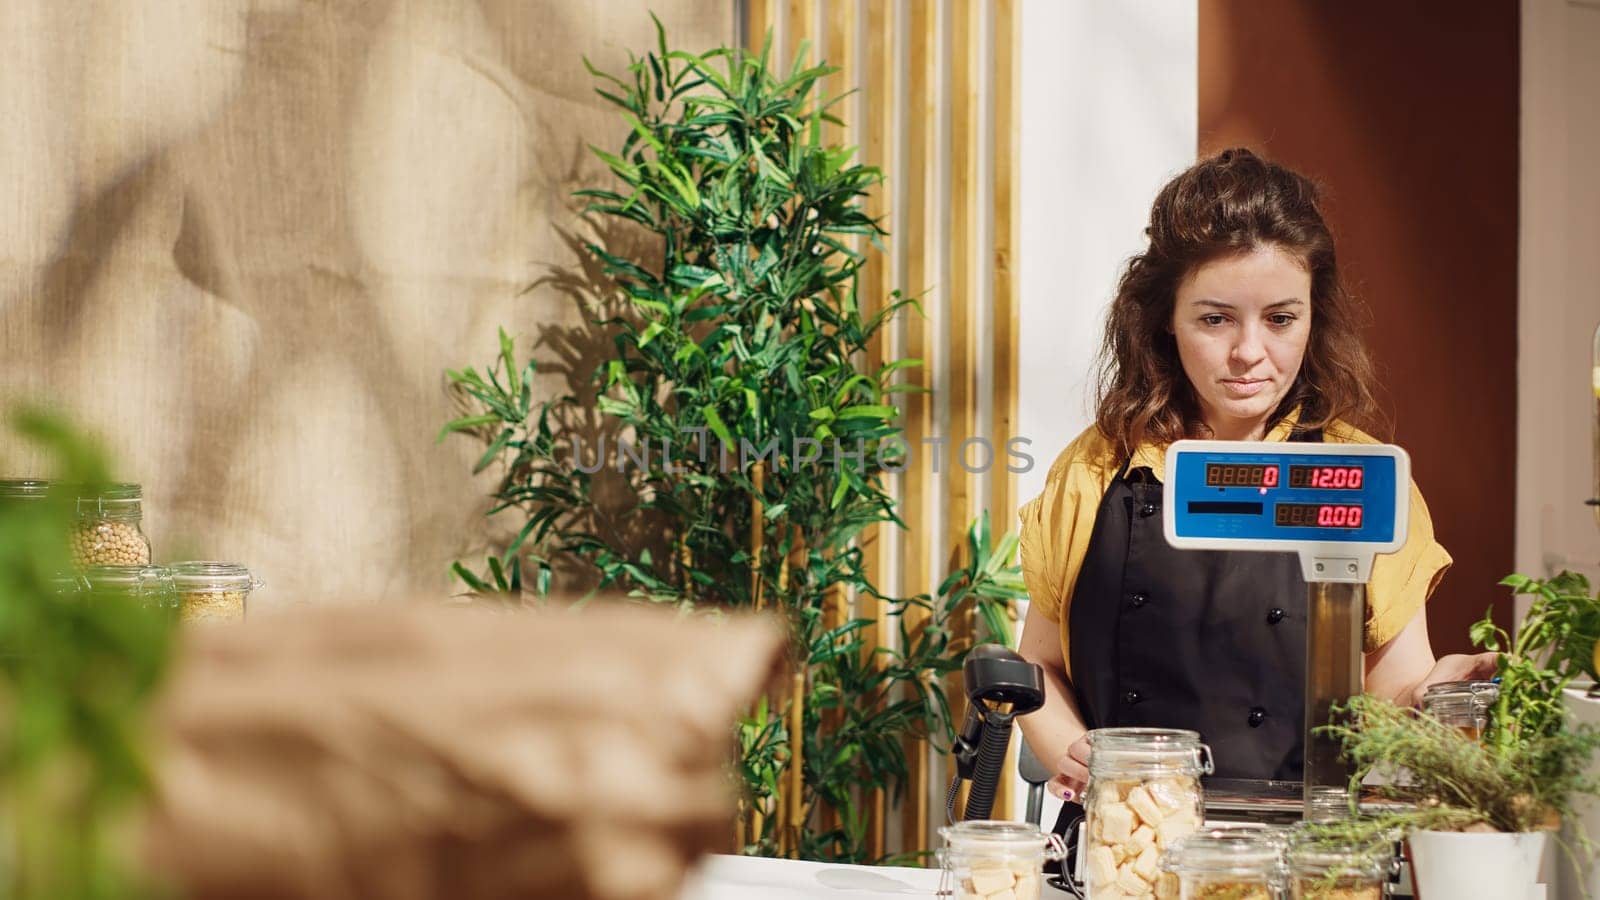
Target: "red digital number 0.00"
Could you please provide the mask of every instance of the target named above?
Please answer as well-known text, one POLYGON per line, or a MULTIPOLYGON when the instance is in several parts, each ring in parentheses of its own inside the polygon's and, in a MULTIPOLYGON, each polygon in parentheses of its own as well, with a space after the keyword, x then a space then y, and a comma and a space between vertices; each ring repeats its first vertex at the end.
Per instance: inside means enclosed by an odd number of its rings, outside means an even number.
POLYGON ((1262 480, 1261 486, 1265 488, 1272 488, 1277 486, 1279 482, 1279 467, 1276 465, 1270 465, 1266 467, 1262 480))
POLYGON ((1359 528, 1362 520, 1362 508, 1358 506, 1323 505, 1317 508, 1317 525, 1321 527, 1344 528, 1359 528))

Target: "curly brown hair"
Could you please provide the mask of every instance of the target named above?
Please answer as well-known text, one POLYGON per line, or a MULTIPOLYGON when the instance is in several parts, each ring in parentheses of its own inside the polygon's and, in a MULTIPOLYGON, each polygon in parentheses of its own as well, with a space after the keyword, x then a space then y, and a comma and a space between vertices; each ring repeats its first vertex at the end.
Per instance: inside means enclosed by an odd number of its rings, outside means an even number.
POLYGON ((1364 309, 1344 288, 1338 275, 1333 238, 1322 215, 1318 187, 1304 176, 1237 147, 1201 161, 1169 182, 1155 198, 1147 228, 1148 248, 1128 261, 1109 312, 1100 358, 1096 424, 1123 462, 1145 441, 1163 445, 1184 438, 1208 436, 1194 389, 1185 376, 1171 327, 1177 288, 1185 277, 1208 262, 1265 247, 1278 247, 1300 261, 1311 275, 1311 330, 1302 366, 1291 389, 1272 416, 1268 427, 1299 406, 1299 429, 1324 428, 1336 420, 1373 432, 1386 430, 1370 388, 1375 370, 1360 334, 1364 309))

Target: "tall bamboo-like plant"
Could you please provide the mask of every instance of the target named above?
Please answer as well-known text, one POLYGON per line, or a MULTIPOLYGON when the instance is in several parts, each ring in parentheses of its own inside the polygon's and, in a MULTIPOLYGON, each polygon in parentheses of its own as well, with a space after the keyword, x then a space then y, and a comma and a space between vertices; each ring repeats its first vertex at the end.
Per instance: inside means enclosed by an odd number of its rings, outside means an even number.
POLYGON ((629 130, 616 152, 593 148, 622 185, 580 192, 593 215, 627 222, 658 240, 659 264, 588 245, 631 308, 597 323, 610 335, 614 352, 593 375, 613 442, 581 449, 561 437, 575 399, 535 402, 530 385, 535 372, 503 333, 500 358, 484 373, 471 368, 449 374, 477 407, 444 429, 478 433, 490 443, 477 468, 506 465, 494 512, 515 509, 527 518, 516 537, 477 574, 458 563, 455 570, 476 591, 521 591, 531 572, 534 593, 548 589, 552 560, 566 553, 593 563, 603 583, 683 607, 776 609, 792 626, 792 678, 784 691, 758 704, 739 731, 740 766, 747 789, 738 839, 747 852, 857 861, 868 859, 866 801, 874 788, 903 793, 908 781, 907 736, 949 741, 953 725, 940 678, 959 667, 972 638, 962 619, 980 617, 989 638, 1010 639, 1009 601, 1022 595, 1011 534, 992 544, 986 514, 971 527, 960 565, 931 596, 885 597, 865 571, 859 539, 870 525, 904 526, 883 483, 885 471, 910 462, 897 420, 895 373, 919 360, 869 361, 872 337, 914 303, 896 294, 868 317, 856 296, 862 256, 851 243, 885 233, 861 208, 861 199, 882 175, 852 161, 852 149, 823 144, 820 125, 836 121, 812 95, 827 67, 770 70, 767 55, 720 48, 702 56, 669 50, 658 22, 658 46, 619 77, 589 68, 605 84, 597 92, 619 108, 629 130), (666 522, 667 552, 652 553, 593 526, 598 464, 625 472, 640 512, 666 522), (898 633, 893 641, 866 642, 874 617, 847 614, 852 595, 865 607, 886 603, 898 633))

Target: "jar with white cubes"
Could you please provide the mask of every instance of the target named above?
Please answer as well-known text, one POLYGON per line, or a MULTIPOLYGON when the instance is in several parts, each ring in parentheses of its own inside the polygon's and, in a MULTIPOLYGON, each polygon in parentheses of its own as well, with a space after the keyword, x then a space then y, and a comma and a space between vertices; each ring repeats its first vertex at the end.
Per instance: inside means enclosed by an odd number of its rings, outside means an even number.
POLYGON ((943 876, 940 896, 963 900, 1039 900, 1044 862, 1048 859, 1058 860, 1065 854, 1059 836, 1045 833, 1030 823, 974 819, 938 829, 947 846, 941 853, 943 876))
POLYGON ((1090 731, 1089 780, 1083 800, 1085 812, 1083 839, 1086 849, 1084 878, 1091 900, 1119 900, 1148 897, 1178 898, 1176 876, 1160 869, 1161 853, 1200 826, 1204 811, 1200 777, 1213 771, 1210 751, 1195 731, 1153 728, 1106 728, 1090 731))
POLYGON ((1278 900, 1285 896, 1286 870, 1284 858, 1287 841, 1282 829, 1252 823, 1207 826, 1175 841, 1164 853, 1161 864, 1163 871, 1177 878, 1175 900, 1278 900))

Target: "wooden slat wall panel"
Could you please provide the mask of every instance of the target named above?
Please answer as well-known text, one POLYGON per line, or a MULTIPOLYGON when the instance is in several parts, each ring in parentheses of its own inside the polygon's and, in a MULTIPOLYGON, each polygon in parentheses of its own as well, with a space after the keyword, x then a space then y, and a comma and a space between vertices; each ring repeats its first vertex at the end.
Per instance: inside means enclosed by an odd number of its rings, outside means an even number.
MULTIPOLYGON (((986 431, 995 445, 995 460, 989 476, 987 505, 994 531, 1000 535, 1015 528, 1017 503, 1015 475, 1010 472, 1009 442, 1016 434, 1018 388, 1019 306, 1012 257, 1017 241, 1016 199, 1019 169, 1020 34, 1015 0, 992 0, 993 19, 988 24, 988 61, 983 70, 993 78, 980 107, 991 114, 986 124, 980 121, 979 130, 989 139, 989 168, 982 180, 992 189, 992 201, 982 206, 991 218, 986 240, 980 239, 975 251, 990 263, 987 276, 991 287, 987 378, 980 376, 980 394, 992 404, 986 431)), ((1022 808, 1013 790, 1014 781, 1005 779, 997 801, 1007 818, 1021 818, 1022 808)), ((1011 745, 1009 771, 1014 771, 1021 742, 1020 731, 1011 745)))
MULTIPOLYGON (((771 29, 775 59, 786 69, 803 41, 810 41, 809 59, 841 68, 824 86, 824 95, 860 92, 835 108, 846 128, 827 128, 827 139, 856 146, 860 161, 883 169, 887 179, 868 201, 869 214, 884 218, 891 233, 882 252, 871 250, 861 277, 859 303, 870 316, 896 288, 921 299, 926 316, 905 315, 868 350, 872 365, 903 357, 922 358, 925 366, 900 373, 902 382, 930 388, 932 393, 901 395, 906 439, 913 449, 914 465, 887 481, 911 530, 888 529, 862 536, 868 568, 881 588, 892 594, 932 593, 950 565, 961 561, 968 522, 987 508, 997 535, 1015 527, 1015 479, 1005 468, 1015 420, 1017 313, 1014 277, 1018 34, 1016 0, 746 0, 747 44, 758 48, 771 29), (983 437, 995 451, 986 470, 970 474, 961 464, 962 441, 983 437)), ((943 816, 942 800, 949 769, 923 740, 910 745, 915 783, 894 811, 880 791, 872 800, 871 848, 880 855, 932 848, 931 830, 943 816)), ((895 624, 880 618, 871 633, 878 643, 894 640, 895 624)), ((1003 785, 996 815, 1014 817, 1017 804, 1003 785)), ((972 446, 966 458, 976 467, 987 461, 980 446, 972 446)), ((958 684, 951 684, 952 705, 963 708, 958 684)))

